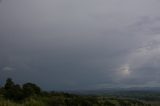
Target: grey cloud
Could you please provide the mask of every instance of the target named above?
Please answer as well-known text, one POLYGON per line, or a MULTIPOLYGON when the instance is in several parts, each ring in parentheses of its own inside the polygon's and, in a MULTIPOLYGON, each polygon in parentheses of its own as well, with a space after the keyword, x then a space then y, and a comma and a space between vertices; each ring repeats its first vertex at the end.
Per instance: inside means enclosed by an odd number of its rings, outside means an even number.
POLYGON ((132 1, 124 0, 119 1, 115 0, 105 1, 107 0, 83 0, 79 1, 71 0, 66 1, 64 0, 48 0, 44 1, 40 0, 28 1, 16 0, 12 1, 6 0, 0 3, 0 49, 1 47, 0 57, 1 81, 8 77, 12 77, 18 82, 22 83, 27 81, 31 81, 37 83, 45 89, 54 89, 58 90, 73 89, 83 89, 105 87, 113 87, 117 84, 120 86, 130 86, 138 84, 140 82, 144 83, 158 82, 159 78, 151 79, 158 74, 159 67, 154 64, 158 63, 159 59, 152 63, 155 58, 159 56, 159 31, 160 25, 159 20, 159 2, 155 0, 136 0, 132 1), (14 72, 6 72, 2 71, 4 67, 9 67, 7 66, 14 67, 14 72), (130 70, 124 68, 127 64, 130 70), (146 77, 141 77, 144 73, 146 77), (147 52, 146 56, 142 55, 147 52), (128 73, 131 69, 132 72, 128 73), (153 72, 149 71, 153 69, 153 72))

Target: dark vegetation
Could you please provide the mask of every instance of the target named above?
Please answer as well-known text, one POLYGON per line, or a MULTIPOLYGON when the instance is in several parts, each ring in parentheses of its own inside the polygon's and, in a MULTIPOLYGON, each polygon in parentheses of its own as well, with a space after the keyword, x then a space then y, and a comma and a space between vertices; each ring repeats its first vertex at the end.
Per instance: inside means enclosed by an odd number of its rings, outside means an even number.
POLYGON ((31 83, 26 83, 22 85, 16 84, 10 78, 8 79, 7 79, 5 84, 0 90, 0 106, 159 106, 157 102, 156 103, 150 102, 143 100, 132 98, 127 98, 112 96, 104 96, 88 95, 72 94, 61 92, 50 92, 42 91, 40 87, 35 84, 31 83))

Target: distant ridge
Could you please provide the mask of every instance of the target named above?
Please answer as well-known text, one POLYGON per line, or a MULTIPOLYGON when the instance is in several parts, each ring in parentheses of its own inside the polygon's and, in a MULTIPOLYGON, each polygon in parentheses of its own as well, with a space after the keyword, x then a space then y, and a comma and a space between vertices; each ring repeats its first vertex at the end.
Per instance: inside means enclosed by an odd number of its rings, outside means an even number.
POLYGON ((141 92, 149 92, 147 93, 152 92, 160 92, 160 87, 131 87, 129 88, 107 88, 101 89, 87 90, 78 90, 66 91, 70 93, 83 94, 94 94, 92 95, 96 94, 94 95, 99 94, 110 94, 114 93, 114 94, 122 92, 120 93, 124 92, 122 93, 128 92, 132 93, 133 92, 138 92, 136 93, 141 92))

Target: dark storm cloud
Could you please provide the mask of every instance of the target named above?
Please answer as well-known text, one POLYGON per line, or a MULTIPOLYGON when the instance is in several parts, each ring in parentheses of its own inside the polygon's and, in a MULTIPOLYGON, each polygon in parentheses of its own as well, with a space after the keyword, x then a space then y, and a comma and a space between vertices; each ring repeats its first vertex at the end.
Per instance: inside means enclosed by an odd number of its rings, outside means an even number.
POLYGON ((15 0, 3 0, 0 5, 0 46, 1 50, 0 55, 0 59, 1 81, 10 76, 18 82, 22 83, 27 81, 31 81, 37 83, 46 89, 55 89, 59 90, 72 89, 84 89, 123 86, 133 86, 143 84, 143 85, 154 86, 155 83, 159 83, 158 75, 160 74, 158 70, 160 68, 156 65, 159 61, 158 57, 160 50, 160 33, 159 31, 160 27, 159 2, 155 0, 137 0, 133 1, 129 0, 120 0, 122 1, 112 0, 107 1, 105 0, 83 0, 79 1, 73 0, 54 0, 52 1, 48 0, 44 1, 40 0, 29 1, 15 0), (153 79, 155 75, 157 79, 153 79))

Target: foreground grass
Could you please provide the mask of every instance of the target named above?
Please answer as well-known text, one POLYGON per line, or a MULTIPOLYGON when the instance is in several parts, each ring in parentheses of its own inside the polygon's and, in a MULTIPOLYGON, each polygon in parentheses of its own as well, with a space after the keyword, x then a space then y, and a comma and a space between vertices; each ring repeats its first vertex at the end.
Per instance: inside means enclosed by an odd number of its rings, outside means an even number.
POLYGON ((45 103, 34 99, 27 100, 22 102, 17 102, 9 100, 1 99, 0 102, 0 106, 47 106, 45 103))
POLYGON ((1 96, 0 102, 0 106, 160 106, 159 103, 152 103, 152 104, 145 102, 129 99, 112 98, 108 98, 100 96, 84 96, 74 95, 61 93, 57 93, 55 94, 43 96, 33 96, 26 99, 22 101, 14 101, 5 99, 2 97, 1 96))

